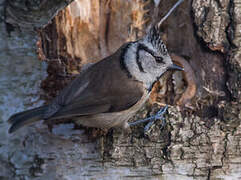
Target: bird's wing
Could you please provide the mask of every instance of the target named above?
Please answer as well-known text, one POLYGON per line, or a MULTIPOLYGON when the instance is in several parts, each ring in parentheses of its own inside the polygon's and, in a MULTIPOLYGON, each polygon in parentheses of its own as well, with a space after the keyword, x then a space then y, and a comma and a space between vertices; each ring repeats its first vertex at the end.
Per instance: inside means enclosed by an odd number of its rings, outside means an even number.
POLYGON ((119 59, 114 56, 105 59, 95 64, 87 69, 82 73, 66 88, 62 92, 49 107, 49 108, 45 117, 46 119, 50 118, 53 119, 57 118, 77 116, 82 115, 88 115, 101 113, 108 112, 114 112, 121 111, 127 109, 136 103, 142 97, 143 93, 143 87, 141 83, 135 80, 128 77, 125 71, 121 70, 120 65, 119 59))

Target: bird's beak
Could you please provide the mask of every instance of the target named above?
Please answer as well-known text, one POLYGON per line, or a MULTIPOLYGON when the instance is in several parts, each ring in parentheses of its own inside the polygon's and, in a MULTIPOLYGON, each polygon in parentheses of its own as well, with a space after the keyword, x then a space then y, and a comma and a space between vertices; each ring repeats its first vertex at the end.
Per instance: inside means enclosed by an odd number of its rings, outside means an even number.
POLYGON ((178 70, 183 71, 184 69, 184 68, 179 66, 175 64, 173 64, 167 68, 169 69, 167 70, 178 70))

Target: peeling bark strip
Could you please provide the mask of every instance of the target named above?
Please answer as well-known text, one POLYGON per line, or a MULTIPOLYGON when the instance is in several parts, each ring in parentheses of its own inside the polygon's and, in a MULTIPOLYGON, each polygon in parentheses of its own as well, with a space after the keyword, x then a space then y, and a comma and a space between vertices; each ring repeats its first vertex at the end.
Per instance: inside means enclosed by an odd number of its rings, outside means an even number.
POLYGON ((175 103, 179 106, 188 107, 190 107, 192 98, 196 95, 197 87, 196 78, 194 72, 192 68, 187 61, 183 58, 174 54, 171 54, 171 57, 174 63, 178 65, 181 65, 184 69, 184 71, 182 73, 184 77, 184 79, 187 84, 187 86, 185 90, 182 94, 178 101, 175 103))
MULTIPOLYGON (((123 44, 130 39, 136 39, 136 33, 134 32, 130 34, 129 31, 136 31, 139 33, 138 38, 141 34, 138 30, 142 30, 145 23, 141 23, 144 19, 143 15, 145 12, 143 3, 141 0, 129 1, 93 1, 81 0, 72 2, 65 10, 60 12, 55 18, 54 24, 59 38, 51 38, 51 42, 46 41, 47 35, 49 34, 43 34, 42 40, 49 44, 57 44, 58 53, 55 49, 55 55, 60 55, 63 53, 67 55, 72 59, 81 59, 81 63, 83 64, 91 62, 95 62, 103 58, 112 53, 123 44)), ((52 58, 51 56, 46 58, 52 58)))

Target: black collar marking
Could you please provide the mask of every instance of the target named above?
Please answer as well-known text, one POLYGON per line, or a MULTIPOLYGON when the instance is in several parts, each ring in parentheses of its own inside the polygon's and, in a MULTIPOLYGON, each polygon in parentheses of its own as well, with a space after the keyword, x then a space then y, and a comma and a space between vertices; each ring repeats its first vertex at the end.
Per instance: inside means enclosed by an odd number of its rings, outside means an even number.
POLYGON ((125 55, 128 49, 132 43, 128 43, 122 50, 120 60, 120 65, 121 69, 127 73, 128 78, 132 78, 132 76, 126 65, 125 60, 124 62, 125 55))

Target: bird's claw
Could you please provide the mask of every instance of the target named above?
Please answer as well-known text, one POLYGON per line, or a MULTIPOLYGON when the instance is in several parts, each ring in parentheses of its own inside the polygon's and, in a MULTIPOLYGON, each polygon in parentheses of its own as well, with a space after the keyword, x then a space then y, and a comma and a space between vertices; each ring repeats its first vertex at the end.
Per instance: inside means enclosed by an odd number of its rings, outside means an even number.
POLYGON ((146 133, 150 128, 156 121, 156 120, 160 120, 162 121, 161 128, 161 129, 166 125, 166 121, 164 115, 166 112, 168 108, 167 104, 166 106, 162 108, 154 115, 149 118, 152 118, 148 124, 144 127, 144 133, 146 133))
POLYGON ((133 126, 141 123, 148 122, 148 123, 144 128, 144 132, 145 134, 156 121, 157 120, 161 120, 162 122, 162 129, 165 126, 166 122, 165 117, 164 119, 164 114, 165 114, 168 108, 167 104, 166 106, 160 109, 156 114, 145 119, 139 120, 138 120, 134 122, 129 123, 130 126, 133 126))

